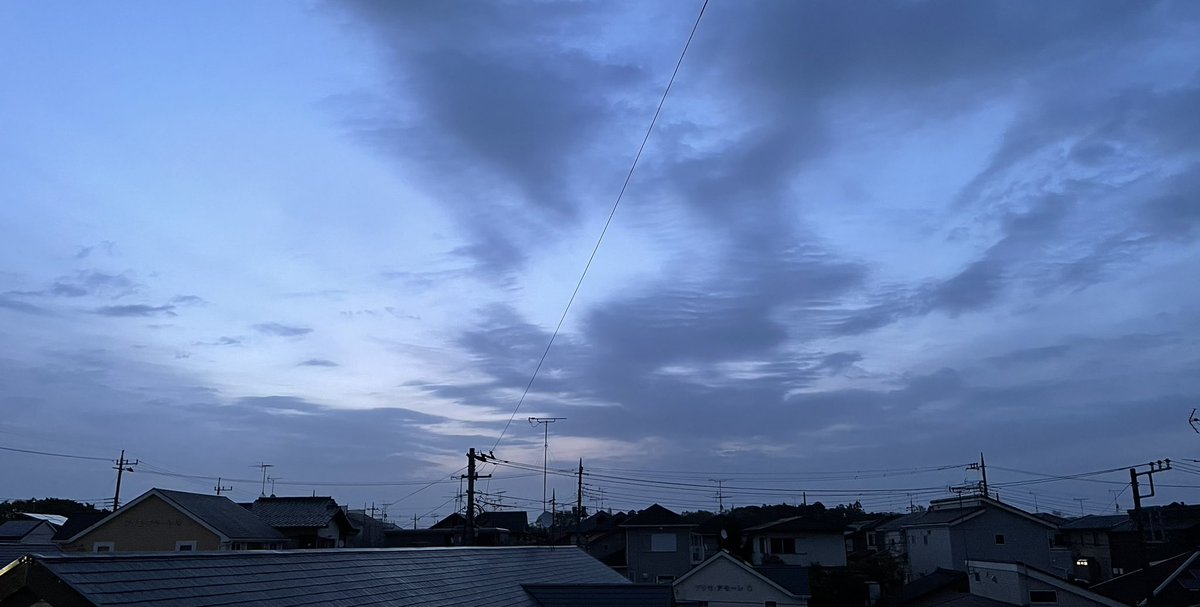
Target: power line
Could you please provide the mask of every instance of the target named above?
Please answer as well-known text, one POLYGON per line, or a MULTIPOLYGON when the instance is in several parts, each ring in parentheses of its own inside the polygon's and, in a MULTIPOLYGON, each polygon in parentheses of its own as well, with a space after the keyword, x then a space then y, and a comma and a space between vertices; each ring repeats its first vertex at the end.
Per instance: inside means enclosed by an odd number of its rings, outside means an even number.
POLYGON ((632 162, 621 188, 614 202, 598 238, 558 322, 517 404, 493 446, 492 451, 497 448, 520 409, 529 392, 553 345, 590 269, 626 191, 672 87, 708 4, 708 0, 704 0, 675 67, 659 101, 655 112, 632 162))
POLYGON ((74 459, 96 461, 112 462, 112 458, 87 456, 49 452, 0 446, 0 450, 30 454, 74 459))

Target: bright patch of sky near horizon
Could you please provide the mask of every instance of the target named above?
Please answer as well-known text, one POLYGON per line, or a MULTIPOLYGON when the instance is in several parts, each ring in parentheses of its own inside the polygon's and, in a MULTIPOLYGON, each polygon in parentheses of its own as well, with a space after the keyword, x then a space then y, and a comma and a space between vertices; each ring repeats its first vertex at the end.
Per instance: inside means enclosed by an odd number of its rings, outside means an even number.
MULTIPOLYGON (((253 478, 252 462, 274 462, 282 479, 435 479, 455 472, 467 447, 489 448, 511 414, 598 234, 699 6, 680 3, 346 3, 7 4, 0 17, 0 208, 0 446, 102 455, 119 448, 178 473, 253 478)), ((560 462, 666 470, 786 472, 920 466, 971 461, 982 450, 999 466, 1067 474, 1193 454, 1198 444, 1184 417, 1200 400, 1200 245, 1200 79, 1200 19, 1187 3, 944 4, 730 3, 713 0, 607 239, 533 391, 496 453, 513 461, 540 462, 541 436, 524 418, 554 414, 552 454, 560 462)), ((10 493, 87 498, 106 495, 112 482, 104 466, 14 454, 22 463, 4 479, 10 493)), ((611 487, 609 506, 713 507, 709 498, 611 487)), ((1087 497, 1089 512, 1112 509, 1106 484, 1047 486, 1045 499, 1087 497)), ((409 488, 315 487, 351 504, 396 500, 409 488)), ((447 513, 448 483, 395 505, 407 514, 447 513)), ((156 485, 203 491, 206 481, 134 475, 126 495, 156 485)), ((540 499, 539 479, 521 478, 491 488, 540 499)), ((913 488, 962 482, 970 473, 940 471, 913 488)), ((899 509, 910 499, 902 491, 864 504, 899 509)), ((844 484, 850 489, 906 486, 883 480, 844 484)), ((1170 498, 1196 501, 1195 489, 1175 487, 1170 498)), ((258 486, 241 484, 234 497, 253 497, 258 486)))

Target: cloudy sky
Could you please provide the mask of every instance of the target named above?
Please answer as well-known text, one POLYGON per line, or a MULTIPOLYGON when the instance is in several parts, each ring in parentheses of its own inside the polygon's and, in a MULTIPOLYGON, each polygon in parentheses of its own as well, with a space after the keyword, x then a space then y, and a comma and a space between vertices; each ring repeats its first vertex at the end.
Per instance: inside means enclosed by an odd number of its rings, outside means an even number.
MULTIPOLYGON (((734 504, 818 498, 890 510, 944 495, 946 486, 979 479, 963 467, 984 451, 1001 496, 1022 507, 1099 512, 1130 506, 1123 471, 1060 483, 1045 478, 1200 456, 1200 438, 1186 424, 1200 392, 1200 7, 1191 2, 710 2, 605 239, 529 395, 513 414, 598 238, 697 15, 700 2, 346 2, 4 3, 0 9, 0 327, 0 446, 108 459, 123 449, 143 463, 125 482, 126 499, 152 486, 210 492, 216 476, 232 480, 235 500, 259 495, 257 463, 270 463, 279 494, 330 494, 353 505, 389 503, 394 518, 449 514, 468 447, 540 466, 543 438, 528 416, 566 417, 551 427, 551 468, 589 467, 588 503, 631 509, 657 501, 678 509, 715 508, 717 478, 734 504)), ((111 496, 114 473, 105 462, 5 451, 2 498, 50 495, 94 500, 111 496)), ((489 500, 539 510, 542 479, 523 469, 487 466, 489 500)), ((1168 499, 1200 500, 1194 471, 1159 478, 1168 499)), ((573 498, 573 479, 554 476, 550 489, 573 498)))

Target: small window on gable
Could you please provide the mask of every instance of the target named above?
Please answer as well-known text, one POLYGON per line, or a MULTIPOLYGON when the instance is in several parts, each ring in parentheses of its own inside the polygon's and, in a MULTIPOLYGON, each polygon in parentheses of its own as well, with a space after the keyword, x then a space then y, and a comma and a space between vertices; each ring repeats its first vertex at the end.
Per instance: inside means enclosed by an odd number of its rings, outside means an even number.
POLYGON ((1002 534, 996 534, 995 537, 995 544, 1000 545, 1004 545, 1005 543, 1005 536, 1002 534))
POLYGON ((1057 592, 1053 590, 1030 590, 1029 595, 1031 604, 1057 604, 1057 592))
POLYGON ((94 542, 92 551, 96 553, 107 552, 113 552, 115 548, 114 542, 108 541, 104 541, 102 542, 94 542))
POLYGON ((195 551, 197 548, 197 540, 188 540, 186 541, 176 541, 175 546, 175 551, 195 551))

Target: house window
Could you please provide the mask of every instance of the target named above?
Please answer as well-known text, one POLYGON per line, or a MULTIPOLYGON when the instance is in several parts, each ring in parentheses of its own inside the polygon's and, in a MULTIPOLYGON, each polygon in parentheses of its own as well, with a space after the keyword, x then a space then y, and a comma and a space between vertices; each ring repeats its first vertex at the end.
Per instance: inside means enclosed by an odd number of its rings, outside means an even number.
POLYGON ((94 542, 92 551, 96 553, 107 552, 113 552, 115 548, 114 542, 108 541, 102 541, 100 542, 94 542))
POLYGON ((650 535, 650 552, 675 552, 677 549, 677 538, 675 534, 671 533, 656 533, 650 535))
POLYGON ((705 552, 702 536, 695 534, 691 534, 690 538, 691 558, 691 562, 694 564, 702 562, 704 560, 705 552))
POLYGON ((795 540, 792 538, 770 538, 770 554, 795 554, 795 540))
POLYGON ((671 575, 659 575, 655 578, 657 584, 671 584, 675 580, 675 576, 671 575))
POLYGON ((175 550, 180 552, 187 551, 195 551, 197 548, 197 540, 188 540, 186 541, 176 541, 175 546, 175 550))
POLYGON ((1005 536, 1002 534, 996 534, 995 537, 995 544, 998 545, 1004 545, 1005 543, 1005 536))
POLYGON ((775 601, 765 601, 764 606, 765 607, 777 607, 777 602, 775 601))
POLYGON ((1089 566, 1089 562, 1087 558, 1080 558, 1075 561, 1076 566, 1085 567, 1089 566))
POLYGON ((924 546, 925 545, 928 545, 928 534, 922 537, 924 546))
POLYGON ((876 546, 876 533, 867 533, 867 546, 872 547, 876 546))
POLYGON ((1031 604, 1057 604, 1057 592, 1053 590, 1030 590, 1029 595, 1031 604))

